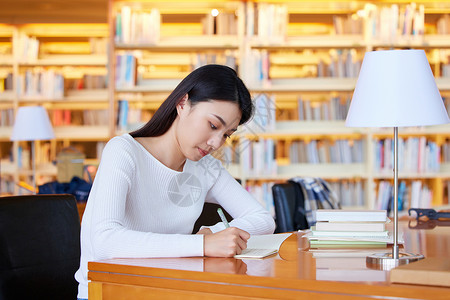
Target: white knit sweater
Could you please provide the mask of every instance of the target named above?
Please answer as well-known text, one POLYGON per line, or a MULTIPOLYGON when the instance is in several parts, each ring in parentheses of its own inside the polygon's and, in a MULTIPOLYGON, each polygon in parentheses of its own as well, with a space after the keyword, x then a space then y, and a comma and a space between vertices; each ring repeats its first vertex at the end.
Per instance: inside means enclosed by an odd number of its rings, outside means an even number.
MULTIPOLYGON (((178 257, 203 256, 203 235, 191 234, 195 222, 201 213, 204 201, 218 203, 234 218, 230 225, 240 228, 252 234, 264 234, 273 233, 275 226, 273 218, 222 166, 220 162, 209 155, 196 162, 187 160, 181 173, 168 168, 150 154, 144 147, 128 134, 109 140, 102 154, 101 162, 92 187, 83 217, 81 229, 81 251, 80 268, 74 275, 79 284, 78 298, 88 298, 87 265, 88 261, 122 257, 178 257)), ((221 222, 209 228, 215 233, 225 228, 221 222)))

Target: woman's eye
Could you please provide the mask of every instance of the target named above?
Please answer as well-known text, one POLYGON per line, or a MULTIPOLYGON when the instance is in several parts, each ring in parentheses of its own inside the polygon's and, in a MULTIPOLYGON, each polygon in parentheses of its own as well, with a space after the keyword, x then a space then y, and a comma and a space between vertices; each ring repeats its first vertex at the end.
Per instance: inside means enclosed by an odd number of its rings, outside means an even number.
POLYGON ((215 124, 210 123, 210 127, 215 130, 216 129, 218 128, 214 125, 215 124))
POLYGON ((227 139, 231 137, 231 135, 225 134, 224 133, 224 138, 227 139))

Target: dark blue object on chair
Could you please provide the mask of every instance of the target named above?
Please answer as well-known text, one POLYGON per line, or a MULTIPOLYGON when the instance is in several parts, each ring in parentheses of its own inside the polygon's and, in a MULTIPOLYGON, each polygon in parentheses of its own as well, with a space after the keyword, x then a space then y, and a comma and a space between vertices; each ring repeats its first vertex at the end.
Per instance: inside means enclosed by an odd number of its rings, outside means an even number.
POLYGON ((74 278, 74 273, 79 268, 80 250, 80 224, 75 196, 67 194, 61 195, 35 195, 0 197, 0 299, 76 299, 77 293, 77 283, 74 278))

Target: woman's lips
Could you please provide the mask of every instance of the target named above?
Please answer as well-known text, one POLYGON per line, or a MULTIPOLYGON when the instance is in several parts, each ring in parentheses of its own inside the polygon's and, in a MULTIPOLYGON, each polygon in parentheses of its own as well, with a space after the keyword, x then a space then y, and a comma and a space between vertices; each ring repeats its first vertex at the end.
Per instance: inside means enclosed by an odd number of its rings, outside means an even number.
POLYGON ((208 152, 203 150, 204 149, 198 148, 199 151, 202 157, 203 156, 204 157, 205 156, 209 153, 208 152))

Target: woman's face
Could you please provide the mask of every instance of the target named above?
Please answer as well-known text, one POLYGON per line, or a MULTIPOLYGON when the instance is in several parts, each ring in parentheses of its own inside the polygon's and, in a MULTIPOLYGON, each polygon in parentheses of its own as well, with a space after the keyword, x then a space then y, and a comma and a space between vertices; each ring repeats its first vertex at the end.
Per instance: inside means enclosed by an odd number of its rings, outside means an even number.
POLYGON ((237 129, 241 117, 241 113, 238 104, 228 101, 212 100, 207 102, 200 102, 193 106, 190 105, 190 101, 183 101, 177 106, 179 118, 177 133, 177 140, 181 151, 186 158, 194 161, 198 161, 204 156, 218 149, 237 129))

